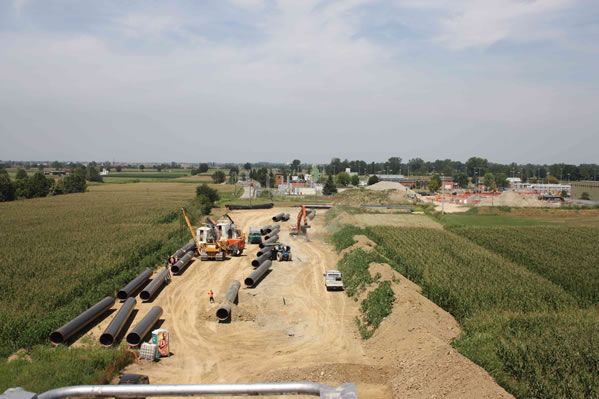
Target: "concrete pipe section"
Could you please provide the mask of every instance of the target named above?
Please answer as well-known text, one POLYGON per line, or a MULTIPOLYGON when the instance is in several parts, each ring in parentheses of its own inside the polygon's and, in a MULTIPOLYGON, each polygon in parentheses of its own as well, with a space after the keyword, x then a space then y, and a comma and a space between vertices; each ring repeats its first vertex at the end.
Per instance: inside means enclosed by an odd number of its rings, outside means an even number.
POLYGON ((230 317, 231 311, 231 306, 235 301, 237 297, 240 286, 240 281, 234 280, 231 284, 225 296, 225 300, 220 305, 216 312, 216 316, 221 320, 226 320, 230 317))
POLYGON ((114 344, 115 338, 119 334, 129 318, 135 307, 136 301, 134 297, 129 297, 124 303, 109 325, 100 337, 100 344, 106 347, 110 347, 114 344))
POLYGON ((181 258, 176 263, 171 266, 171 271, 175 274, 179 274, 185 266, 191 260, 194 255, 194 251, 190 250, 181 258))
POLYGON ((102 300, 91 307, 60 328, 54 331, 50 335, 50 340, 52 344, 57 345, 62 343, 98 317, 113 306, 115 302, 114 297, 107 297, 102 300))
POLYGON ((129 283, 117 293, 118 300, 124 301, 140 288, 141 286, 145 285, 150 278, 152 274, 152 270, 148 268, 141 273, 133 280, 129 283))
POLYGON ((140 344, 142 340, 161 317, 163 310, 160 306, 154 306, 146 315, 127 336, 126 339, 127 343, 131 346, 136 346, 140 344))
POLYGON ((245 285, 248 287, 253 287, 256 283, 266 272, 270 267, 272 265, 272 261, 271 260, 267 260, 263 263, 248 276, 244 281, 245 285))
POLYGON ((150 300, 162 285, 168 283, 170 280, 170 273, 169 269, 165 268, 144 288, 140 294, 140 298, 144 301, 150 300))

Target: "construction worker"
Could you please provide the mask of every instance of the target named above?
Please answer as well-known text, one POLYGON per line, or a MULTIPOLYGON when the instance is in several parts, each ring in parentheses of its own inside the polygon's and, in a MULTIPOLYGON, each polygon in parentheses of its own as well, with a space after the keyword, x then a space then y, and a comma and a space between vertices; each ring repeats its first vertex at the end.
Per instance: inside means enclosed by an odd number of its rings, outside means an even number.
POLYGON ((171 265, 173 265, 177 262, 177 258, 176 257, 171 255, 169 259, 170 266, 171 265))
POLYGON ((208 293, 209 297, 209 299, 210 303, 214 303, 215 302, 214 299, 214 295, 212 290, 210 289, 208 293))

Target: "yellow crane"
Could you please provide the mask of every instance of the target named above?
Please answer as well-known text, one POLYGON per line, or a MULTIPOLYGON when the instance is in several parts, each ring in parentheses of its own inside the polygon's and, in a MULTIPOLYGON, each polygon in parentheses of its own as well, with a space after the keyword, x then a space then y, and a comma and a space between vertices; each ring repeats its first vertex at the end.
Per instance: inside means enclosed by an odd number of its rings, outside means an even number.
POLYGON ((182 213, 189 229, 196 244, 197 250, 201 261, 213 260, 222 261, 226 259, 227 249, 226 241, 218 239, 218 232, 216 231, 216 227, 212 222, 203 226, 198 229, 199 233, 199 237, 194 230, 184 208, 181 208, 182 213))

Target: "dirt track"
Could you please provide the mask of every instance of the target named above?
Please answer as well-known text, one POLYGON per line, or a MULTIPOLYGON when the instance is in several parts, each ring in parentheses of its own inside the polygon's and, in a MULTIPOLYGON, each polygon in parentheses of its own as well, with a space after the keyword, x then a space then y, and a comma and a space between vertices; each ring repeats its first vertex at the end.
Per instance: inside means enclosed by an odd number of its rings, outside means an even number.
MULTIPOLYGON (((354 321, 359 304, 341 292, 326 292, 322 275, 326 269, 335 269, 338 257, 331 247, 317 238, 307 243, 304 238, 290 239, 286 222, 282 226, 281 241, 292 244, 293 262, 274 262, 270 273, 254 288, 245 288, 242 280, 254 269, 249 265, 259 247, 251 245, 243 256, 223 262, 194 262, 150 303, 137 303, 139 311, 133 324, 137 323, 153 305, 161 305, 164 310, 162 327, 170 331, 172 357, 153 363, 145 361, 129 366, 125 372, 149 374, 151 383, 217 383, 295 381, 314 381, 335 385, 345 382, 356 382, 360 398, 424 397, 505 397, 509 396, 482 370, 455 352, 448 343, 460 332, 453 318, 420 295, 418 287, 402 277, 393 285, 398 299, 393 313, 381 326, 373 338, 365 343, 359 336, 354 321), (214 313, 233 279, 241 281, 238 303, 233 309, 231 323, 219 323, 214 313), (216 304, 210 304, 207 293, 210 288, 215 292, 216 304)), ((247 231, 249 226, 271 224, 272 210, 230 212, 242 231, 247 231)), ((315 236, 324 232, 324 213, 320 210, 309 231, 315 236)), ((90 333, 97 337, 111 320, 107 319, 93 329, 90 333)), ((288 208, 286 212, 295 215, 298 208, 288 208)))

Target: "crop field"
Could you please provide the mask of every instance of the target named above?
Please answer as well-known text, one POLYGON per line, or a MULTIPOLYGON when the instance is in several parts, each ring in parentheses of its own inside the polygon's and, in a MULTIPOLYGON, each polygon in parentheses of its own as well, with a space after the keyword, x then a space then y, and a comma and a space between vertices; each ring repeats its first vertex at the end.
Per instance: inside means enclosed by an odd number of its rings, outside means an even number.
MULTIPOLYGON (((377 243, 376 254, 368 254, 369 258, 383 257, 391 267, 421 286, 424 295, 449 312, 462 324, 463 333, 454 344, 460 352, 489 371, 501 385, 518 397, 598 397, 599 381, 596 377, 599 360, 599 315, 597 311, 595 293, 599 288, 595 279, 598 267, 596 245, 598 234, 595 229, 546 226, 520 227, 450 227, 451 231, 437 229, 381 226, 362 229, 349 226, 331 236, 331 241, 339 250, 351 245, 354 234, 364 234, 377 243)), ((339 268, 351 266, 351 255, 346 255, 339 268)), ((359 278, 361 284, 369 284, 368 278, 359 278)), ((367 270, 360 270, 361 275, 369 277, 367 270)))
POLYGON ((599 240, 599 228, 589 227, 574 227, 552 226, 550 227, 457 227, 450 230, 491 251, 496 253, 545 277, 579 299, 581 305, 599 304, 599 251, 597 247, 599 240))
POLYGON ((3 357, 20 348, 47 341, 49 332, 106 295, 110 295, 144 267, 152 266, 180 243, 188 239, 187 234, 179 234, 178 208, 195 195, 195 186, 187 184, 137 184, 93 186, 85 193, 10 202, 0 204, 0 267, 4 278, 0 280, 0 289, 3 294, 0 300, 0 337, 3 343, 0 353, 3 357))

